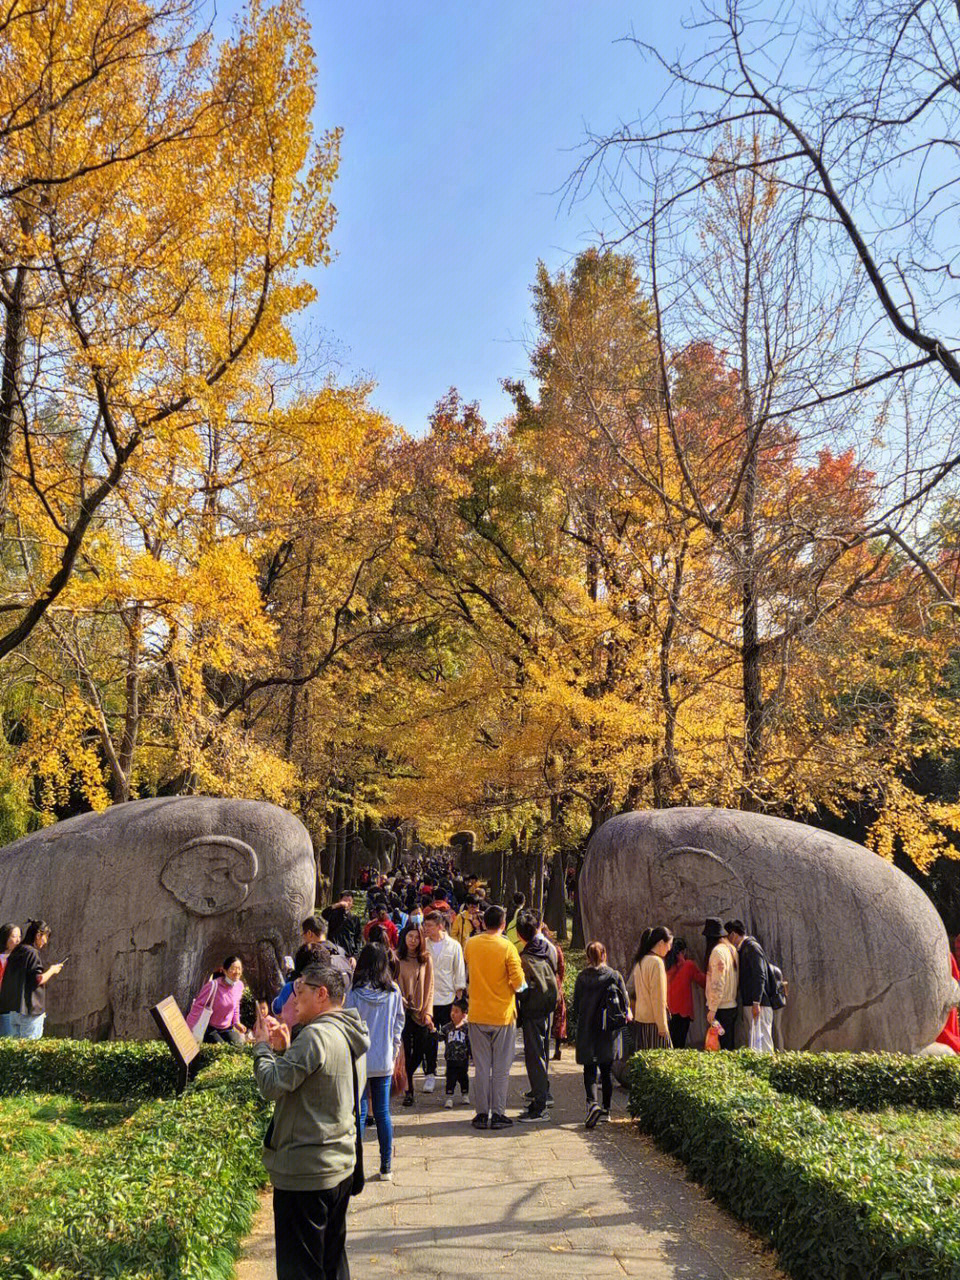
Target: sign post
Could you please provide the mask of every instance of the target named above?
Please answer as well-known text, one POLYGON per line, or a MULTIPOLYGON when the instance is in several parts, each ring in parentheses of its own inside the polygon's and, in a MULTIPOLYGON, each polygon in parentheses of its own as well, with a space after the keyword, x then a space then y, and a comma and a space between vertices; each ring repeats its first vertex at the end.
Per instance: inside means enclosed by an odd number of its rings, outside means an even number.
POLYGON ((182 1093, 189 1079, 190 1066, 199 1053, 199 1046, 180 1009, 173 997, 169 995, 149 1010, 152 1015, 178 1066, 178 1080, 177 1093, 182 1093))

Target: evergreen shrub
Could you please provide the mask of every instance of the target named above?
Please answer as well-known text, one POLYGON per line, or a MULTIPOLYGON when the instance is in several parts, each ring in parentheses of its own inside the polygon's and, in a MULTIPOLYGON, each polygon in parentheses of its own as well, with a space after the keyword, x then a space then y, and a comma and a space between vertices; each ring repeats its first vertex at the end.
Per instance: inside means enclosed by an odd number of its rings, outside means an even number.
POLYGON ((661 1145, 684 1161, 690 1173, 723 1204, 777 1248, 782 1265, 799 1280, 960 1280, 960 1175, 935 1182, 924 1168, 899 1154, 848 1115, 825 1112, 809 1101, 775 1090, 770 1080, 775 1062, 761 1072, 747 1054, 659 1051, 636 1054, 629 1065, 630 1111, 661 1145))

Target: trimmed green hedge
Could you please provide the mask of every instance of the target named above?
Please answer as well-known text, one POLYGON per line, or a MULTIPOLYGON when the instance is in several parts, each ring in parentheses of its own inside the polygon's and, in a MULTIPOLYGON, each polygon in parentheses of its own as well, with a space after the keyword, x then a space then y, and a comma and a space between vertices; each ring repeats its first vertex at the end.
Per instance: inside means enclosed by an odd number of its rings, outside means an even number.
POLYGON ((960 1175, 935 1187, 929 1175, 848 1117, 826 1113, 807 1101, 779 1092, 735 1054, 663 1051, 637 1054, 629 1065, 630 1111, 663 1146, 684 1160, 692 1176, 707 1186, 713 1195, 774 1245, 785 1268, 800 1280, 960 1280, 960 1175))
MULTIPOLYGON (((162 1042, 49 1040, 27 1041, 5 1037, 0 1039, 0 1095, 11 1095, 28 1091, 65 1094, 94 1101, 120 1101, 169 1095, 175 1093, 178 1077, 177 1067, 166 1044, 162 1042)), ((220 1052, 233 1053, 237 1051, 227 1047, 203 1045, 194 1065, 197 1071, 214 1061, 220 1052)))
POLYGON ((906 1055, 855 1053, 813 1054, 791 1052, 773 1055, 744 1054, 741 1059, 748 1069, 766 1079, 777 1091, 799 1097, 825 1108, 845 1108, 863 1111, 874 1111, 889 1107, 914 1107, 924 1109, 956 1109, 960 1103, 960 1058, 920 1058, 906 1055))
MULTIPOLYGON (((249 1054, 225 1053, 201 1073, 180 1098, 148 1101, 117 1129, 99 1157, 77 1171, 77 1178, 52 1201, 41 1197, 5 1233, 0 1246, 0 1273, 8 1280, 87 1280, 91 1277, 117 1277, 126 1280, 228 1280, 257 1205, 257 1189, 265 1183, 260 1149, 269 1109, 256 1092, 249 1054)), ((97 1054, 121 1068, 125 1056, 142 1067, 151 1057, 148 1046, 97 1046, 90 1061, 96 1063, 97 1054)), ((131 1067, 129 1079, 146 1084, 147 1076, 131 1067)))

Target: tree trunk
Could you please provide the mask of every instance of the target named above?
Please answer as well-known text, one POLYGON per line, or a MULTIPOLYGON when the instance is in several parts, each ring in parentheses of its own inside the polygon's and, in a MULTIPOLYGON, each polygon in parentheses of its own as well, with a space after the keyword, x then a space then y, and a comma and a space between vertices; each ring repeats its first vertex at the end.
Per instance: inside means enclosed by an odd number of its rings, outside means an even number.
POLYGON ((583 863, 583 854, 578 854, 576 860, 576 874, 574 894, 571 945, 573 949, 581 950, 585 948, 587 940, 585 940, 580 902, 580 879, 583 863))
POLYGON ((20 264, 15 272, 6 307, 2 362, 0 370, 0 545, 9 502, 10 478, 15 437, 23 421, 20 380, 23 353, 26 336, 26 324, 24 300, 27 273, 25 264, 20 264))
MULTIPOLYGON (((314 550, 314 545, 312 541, 308 544, 300 602, 293 665, 293 676, 298 679, 303 676, 303 655, 306 644, 306 625, 314 550)), ((285 753, 287 761, 292 759, 300 697, 300 686, 294 684, 290 686, 285 743, 285 753)))
POLYGON ((340 812, 338 820, 336 855, 336 874, 333 889, 334 901, 338 900, 346 888, 347 862, 347 836, 348 824, 342 812, 340 812))
POLYGON ((506 863, 506 855, 504 850, 500 850, 496 856, 495 871, 490 888, 491 900, 496 903, 503 903, 505 896, 507 868, 506 863))
POLYGON ((564 943, 568 940, 565 888, 565 860, 562 850, 557 849, 553 856, 551 876, 544 911, 545 922, 554 931, 559 942, 564 943))
POLYGON ((359 835, 359 825, 356 819, 352 819, 348 825, 347 846, 348 850, 346 887, 352 887, 356 884, 358 875, 361 851, 361 843, 359 835))

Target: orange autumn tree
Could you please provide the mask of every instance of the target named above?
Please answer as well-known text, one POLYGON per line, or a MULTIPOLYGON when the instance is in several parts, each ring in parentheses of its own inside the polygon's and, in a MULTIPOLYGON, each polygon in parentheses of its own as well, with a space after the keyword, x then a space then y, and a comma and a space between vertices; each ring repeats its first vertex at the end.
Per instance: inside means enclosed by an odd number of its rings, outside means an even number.
POLYGON ((506 811, 525 829, 563 827, 579 840, 609 813, 646 804, 697 803, 755 807, 804 815, 862 801, 880 812, 871 839, 886 854, 899 834, 920 866, 947 846, 934 814, 912 803, 903 780, 919 753, 944 749, 956 728, 954 710, 938 696, 950 653, 950 634, 932 623, 926 583, 884 543, 860 538, 877 498, 874 476, 852 452, 810 443, 788 419, 770 417, 759 432, 745 429, 741 374, 718 350, 701 341, 668 352, 630 266, 604 271, 594 255, 570 278, 538 278, 540 394, 536 400, 517 387, 518 415, 495 434, 455 398, 441 403, 426 441, 411 443, 413 475, 404 511, 412 554, 408 571, 432 613, 436 651, 430 679, 396 694, 406 713, 390 748, 408 770, 389 789, 398 804, 434 805, 450 824, 470 815, 501 831, 506 811), (757 621, 750 653, 745 643, 744 610, 757 621), (759 718, 747 678, 759 681, 759 718), (603 313, 616 325, 616 342, 604 330, 603 313), (741 490, 745 475, 752 485, 746 510, 741 490))

